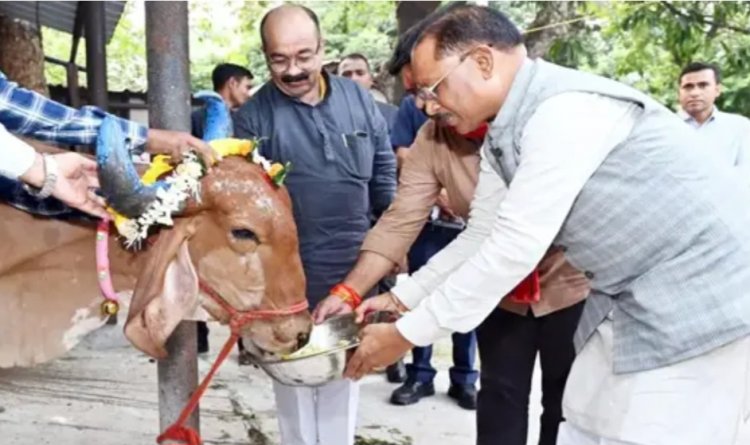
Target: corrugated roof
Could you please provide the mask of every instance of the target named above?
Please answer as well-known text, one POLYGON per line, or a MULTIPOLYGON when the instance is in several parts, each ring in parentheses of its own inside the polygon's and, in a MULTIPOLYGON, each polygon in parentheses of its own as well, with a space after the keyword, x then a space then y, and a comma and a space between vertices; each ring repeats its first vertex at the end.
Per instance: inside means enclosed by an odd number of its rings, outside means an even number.
MULTIPOLYGON (((24 20, 34 24, 38 21, 41 25, 69 33, 73 33, 76 10, 79 2, 73 1, 0 1, 0 14, 24 20)), ((105 24, 106 42, 110 40, 124 9, 125 1, 105 1, 105 24)))

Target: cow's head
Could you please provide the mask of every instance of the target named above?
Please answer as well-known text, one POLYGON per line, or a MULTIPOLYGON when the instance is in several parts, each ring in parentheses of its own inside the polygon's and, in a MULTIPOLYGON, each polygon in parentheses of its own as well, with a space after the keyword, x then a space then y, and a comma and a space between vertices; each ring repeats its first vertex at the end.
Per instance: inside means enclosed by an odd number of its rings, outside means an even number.
MULTIPOLYGON (((126 335, 134 345, 151 356, 162 358, 166 356, 165 342, 180 321, 193 315, 199 305, 219 321, 227 322, 230 316, 218 303, 199 292, 199 281, 211 288, 235 309, 240 311, 284 309, 305 300, 305 280, 299 255, 297 233, 286 188, 276 186, 269 181, 263 168, 241 157, 230 155, 217 164, 201 180, 200 199, 190 199, 175 217, 173 227, 162 229, 143 253, 147 258, 136 284, 125 329, 126 335)), ((106 122, 101 129, 97 153, 102 191, 109 204, 120 213, 129 217, 137 217, 155 198, 159 184, 147 188, 141 183, 130 160, 123 135, 116 122, 106 122)), ((243 328, 242 334, 257 353, 282 354, 293 352, 305 344, 312 326, 309 312, 255 321, 243 328)))

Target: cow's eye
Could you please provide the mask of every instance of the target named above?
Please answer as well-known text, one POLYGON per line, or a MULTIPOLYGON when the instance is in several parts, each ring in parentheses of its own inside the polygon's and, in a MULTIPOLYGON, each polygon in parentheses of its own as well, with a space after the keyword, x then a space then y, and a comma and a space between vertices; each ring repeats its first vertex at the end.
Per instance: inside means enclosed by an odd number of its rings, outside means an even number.
POLYGON ((232 228, 231 233, 234 238, 238 240, 247 240, 251 241, 260 242, 257 236, 252 230, 241 228, 233 229, 232 228))

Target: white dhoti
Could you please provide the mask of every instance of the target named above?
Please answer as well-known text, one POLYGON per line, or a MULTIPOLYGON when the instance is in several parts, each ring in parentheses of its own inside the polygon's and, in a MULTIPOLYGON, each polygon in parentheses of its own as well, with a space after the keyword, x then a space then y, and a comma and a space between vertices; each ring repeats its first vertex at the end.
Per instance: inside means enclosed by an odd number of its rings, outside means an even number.
POLYGON ((277 407, 277 413, 281 437, 281 445, 353 445, 359 396, 359 384, 345 378, 314 388, 285 386, 274 381, 274 390, 277 407))
POLYGON ((750 339, 743 338, 703 355, 668 366, 647 371, 622 374, 613 374, 613 336, 612 321, 608 319, 597 329, 576 358, 568 378, 563 401, 563 413, 566 421, 560 426, 557 445, 750 445, 750 339))

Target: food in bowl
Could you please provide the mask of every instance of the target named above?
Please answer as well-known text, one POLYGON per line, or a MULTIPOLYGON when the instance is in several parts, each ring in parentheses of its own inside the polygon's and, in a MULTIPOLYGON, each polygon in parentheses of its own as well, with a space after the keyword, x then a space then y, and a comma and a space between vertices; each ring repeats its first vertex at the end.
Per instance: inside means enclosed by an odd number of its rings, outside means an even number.
POLYGON ((345 339, 341 339, 332 348, 328 349, 323 345, 309 343, 301 349, 293 353, 284 355, 280 358, 283 360, 291 360, 303 358, 315 355, 326 352, 329 350, 332 350, 347 347, 350 343, 350 341, 345 339))

